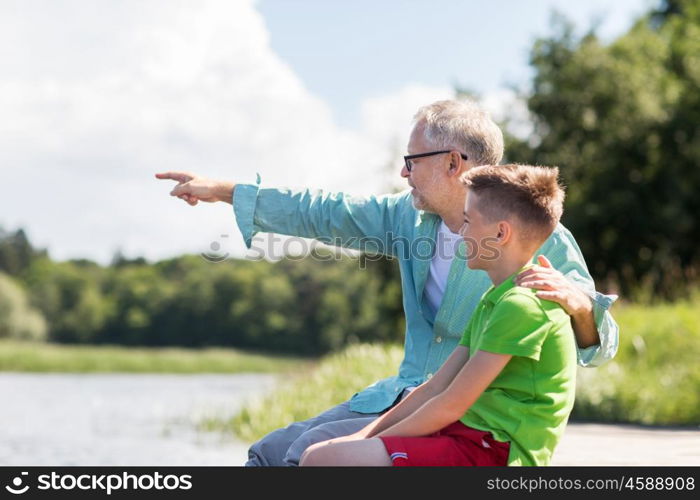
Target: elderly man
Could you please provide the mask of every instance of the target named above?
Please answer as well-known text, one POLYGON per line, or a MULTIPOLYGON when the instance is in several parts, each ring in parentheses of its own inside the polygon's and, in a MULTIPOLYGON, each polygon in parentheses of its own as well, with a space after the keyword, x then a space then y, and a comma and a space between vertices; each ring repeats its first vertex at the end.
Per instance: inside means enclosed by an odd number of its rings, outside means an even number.
MULTIPOLYGON (((248 466, 298 465, 301 454, 311 444, 357 431, 394 405, 413 388, 432 376, 455 348, 479 300, 489 285, 488 276, 465 266, 466 247, 459 244, 465 196, 461 175, 474 166, 500 163, 503 153, 503 139, 501 131, 488 115, 473 102, 452 100, 435 102, 420 109, 416 114, 401 175, 406 178, 411 190, 396 194, 362 198, 340 193, 329 194, 317 191, 276 189, 211 180, 180 172, 157 173, 156 178, 177 180, 178 184, 170 193, 195 206, 199 201, 232 203, 237 223, 249 247, 256 232, 270 232, 331 241, 349 241, 352 247, 361 249, 362 241, 372 241, 374 250, 398 258, 401 274, 404 312, 406 316, 405 353, 397 375, 377 382, 352 396, 349 400, 309 420, 292 423, 267 435, 250 447, 248 466)), ((618 328, 608 311, 616 297, 597 293, 579 248, 570 232, 560 224, 538 251, 538 264, 515 278, 518 285, 539 290, 538 296, 559 303, 570 316, 578 348, 578 361, 581 366, 596 366, 614 357, 618 343, 618 328)))

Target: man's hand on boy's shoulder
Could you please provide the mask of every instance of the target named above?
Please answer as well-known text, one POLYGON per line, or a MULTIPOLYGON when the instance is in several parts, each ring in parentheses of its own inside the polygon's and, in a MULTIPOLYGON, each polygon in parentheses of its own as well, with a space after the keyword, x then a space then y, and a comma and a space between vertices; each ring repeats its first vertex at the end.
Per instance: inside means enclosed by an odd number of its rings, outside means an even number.
POLYGON ((548 259, 542 255, 538 255, 538 265, 532 266, 516 276, 515 285, 538 290, 536 294, 539 298, 556 302, 572 317, 578 317, 592 314, 592 301, 582 290, 564 276, 561 272, 554 268, 548 259))
POLYGON ((558 303, 567 313, 571 318, 577 345, 580 349, 583 349, 600 344, 600 337, 594 320, 592 300, 579 288, 565 277, 561 272, 553 268, 549 260, 541 255, 537 257, 539 264, 528 269, 516 276, 515 285, 538 290, 535 295, 544 300, 548 300, 558 303))

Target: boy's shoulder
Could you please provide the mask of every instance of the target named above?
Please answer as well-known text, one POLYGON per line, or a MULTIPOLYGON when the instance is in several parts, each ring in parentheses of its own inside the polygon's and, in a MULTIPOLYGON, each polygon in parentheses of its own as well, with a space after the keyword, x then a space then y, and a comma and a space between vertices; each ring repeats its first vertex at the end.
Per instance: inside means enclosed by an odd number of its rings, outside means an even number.
POLYGON ((511 310, 517 310, 521 313, 535 318, 539 318, 542 322, 551 321, 558 323, 569 323, 569 317, 565 310, 557 303, 553 301, 543 299, 537 296, 537 290, 518 286, 513 286, 504 293, 496 303, 496 305, 502 308, 507 308, 511 310))
POLYGON ((557 309, 536 296, 536 291, 503 283, 501 287, 494 288, 482 298, 483 304, 477 322, 469 328, 468 345, 471 349, 480 350, 539 360, 543 346, 552 336, 558 337, 564 334, 566 325, 570 325, 569 318, 560 307, 561 316, 557 313, 557 309))

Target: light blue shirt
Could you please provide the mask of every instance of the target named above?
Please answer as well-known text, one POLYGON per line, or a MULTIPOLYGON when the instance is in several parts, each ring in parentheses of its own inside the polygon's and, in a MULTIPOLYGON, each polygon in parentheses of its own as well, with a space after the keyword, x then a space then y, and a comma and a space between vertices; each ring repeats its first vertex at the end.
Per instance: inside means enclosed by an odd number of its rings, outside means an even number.
MULTIPOLYGON (((492 284, 485 271, 469 269, 466 264, 464 243, 460 246, 452 262, 443 299, 437 314, 433 315, 424 298, 424 289, 435 247, 436 236, 441 220, 439 216, 415 208, 409 191, 390 195, 359 197, 316 190, 299 190, 262 188, 258 185, 238 184, 232 201, 235 217, 246 244, 250 248, 256 232, 268 232, 316 239, 329 244, 386 255, 399 260, 406 326, 403 358, 398 375, 378 381, 351 397, 351 410, 363 413, 379 413, 392 406, 405 388, 419 385, 436 372, 457 345, 472 314, 481 297, 492 284)), ((619 329, 608 310, 617 297, 596 292, 581 252, 571 233, 559 224, 553 233, 537 252, 546 256, 553 266, 587 293, 592 300, 595 319, 600 339, 599 345, 576 351, 580 366, 597 366, 614 357, 618 347, 619 329)))

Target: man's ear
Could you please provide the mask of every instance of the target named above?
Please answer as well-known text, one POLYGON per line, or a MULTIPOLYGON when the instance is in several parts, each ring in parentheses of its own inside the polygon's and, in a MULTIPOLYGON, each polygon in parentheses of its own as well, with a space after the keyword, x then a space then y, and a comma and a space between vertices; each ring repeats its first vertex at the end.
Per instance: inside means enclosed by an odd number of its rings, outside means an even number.
POLYGON ((453 150, 450 154, 449 173, 452 175, 458 175, 460 176, 467 171, 466 166, 459 153, 453 150))

